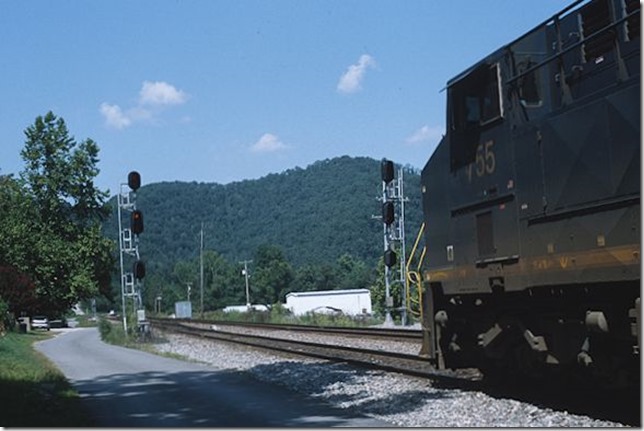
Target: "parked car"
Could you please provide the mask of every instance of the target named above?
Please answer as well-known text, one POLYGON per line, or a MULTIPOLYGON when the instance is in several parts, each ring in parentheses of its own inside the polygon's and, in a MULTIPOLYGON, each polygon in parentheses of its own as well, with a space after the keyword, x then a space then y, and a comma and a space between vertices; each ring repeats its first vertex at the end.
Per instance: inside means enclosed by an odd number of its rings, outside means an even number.
POLYGON ((48 318, 44 316, 35 316, 32 318, 31 327, 34 329, 45 329, 49 331, 50 329, 50 324, 48 318))
POLYGON ((68 327, 67 320, 65 317, 61 317, 60 319, 56 319, 49 321, 50 328, 64 328, 68 327))

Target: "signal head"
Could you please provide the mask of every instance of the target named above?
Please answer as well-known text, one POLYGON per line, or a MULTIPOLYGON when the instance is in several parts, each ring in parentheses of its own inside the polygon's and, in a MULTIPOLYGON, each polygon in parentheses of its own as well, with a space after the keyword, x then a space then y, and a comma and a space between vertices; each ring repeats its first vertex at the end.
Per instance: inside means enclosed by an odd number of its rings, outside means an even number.
POLYGON ((134 262, 133 267, 133 273, 135 278, 138 279, 143 279, 145 276, 146 271, 144 262, 140 260, 138 260, 134 262))
POLYGON ((383 159, 381 163, 381 173, 382 181, 386 183, 387 184, 393 180, 394 178, 394 165, 392 161, 391 160, 383 159))
POLYGON ((135 191, 139 188, 140 188, 141 183, 141 179, 140 174, 136 171, 131 171, 128 175, 128 186, 134 191, 135 191))
POLYGON ((390 201, 388 201, 382 204, 382 213, 383 221, 387 226, 391 225, 394 221, 395 218, 394 203, 390 201))
POLYGON ((131 214, 131 229, 133 233, 138 235, 142 233, 144 229, 143 219, 143 215, 141 211, 139 210, 134 210, 131 214))
POLYGON ((384 262, 386 266, 390 268, 394 266, 397 262, 397 257, 396 252, 390 249, 384 252, 384 262))

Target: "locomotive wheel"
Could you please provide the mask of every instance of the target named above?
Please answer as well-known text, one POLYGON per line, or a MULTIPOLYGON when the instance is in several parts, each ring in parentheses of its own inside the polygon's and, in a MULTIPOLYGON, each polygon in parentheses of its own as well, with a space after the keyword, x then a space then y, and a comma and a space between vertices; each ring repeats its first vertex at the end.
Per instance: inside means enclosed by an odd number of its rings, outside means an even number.
POLYGON ((491 358, 487 357, 482 361, 483 365, 479 369, 484 374, 484 378, 491 383, 497 384, 501 384, 520 381, 538 383, 544 379, 548 374, 548 368, 543 361, 542 355, 535 352, 526 344, 525 340, 513 336, 512 339, 505 340, 505 344, 504 355, 498 358, 491 358))

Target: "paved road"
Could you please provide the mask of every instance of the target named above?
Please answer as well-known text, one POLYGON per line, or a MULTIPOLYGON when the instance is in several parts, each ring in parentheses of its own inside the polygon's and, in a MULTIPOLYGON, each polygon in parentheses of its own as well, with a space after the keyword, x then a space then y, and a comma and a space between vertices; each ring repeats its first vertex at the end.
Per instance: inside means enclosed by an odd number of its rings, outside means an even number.
POLYGON ((35 344, 36 348, 51 359, 63 372, 78 391, 83 401, 95 416, 98 426, 119 427, 188 427, 192 426, 211 427, 327 427, 334 426, 357 427, 392 427, 387 423, 332 407, 318 400, 310 399, 282 388, 259 382, 242 373, 229 370, 219 370, 205 365, 167 358, 135 350, 111 345, 101 342, 96 328, 78 328, 62 331, 55 338, 35 344))

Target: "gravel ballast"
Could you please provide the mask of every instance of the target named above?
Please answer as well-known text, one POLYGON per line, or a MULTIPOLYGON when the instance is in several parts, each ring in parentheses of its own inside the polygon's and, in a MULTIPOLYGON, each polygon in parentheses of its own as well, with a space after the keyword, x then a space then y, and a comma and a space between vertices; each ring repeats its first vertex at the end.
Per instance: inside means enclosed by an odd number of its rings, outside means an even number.
POLYGON ((307 358, 288 358, 267 352, 223 343, 215 343, 179 334, 163 333, 164 342, 155 344, 157 352, 177 354, 189 359, 205 363, 220 369, 231 369, 249 373, 256 379, 286 386, 295 391, 313 397, 323 399, 333 405, 343 408, 349 408, 396 425, 406 427, 619 427, 623 424, 553 410, 510 399, 498 399, 479 392, 433 388, 428 380, 389 372, 361 369, 342 364, 307 358))

